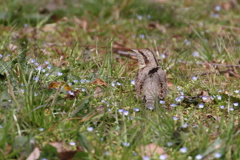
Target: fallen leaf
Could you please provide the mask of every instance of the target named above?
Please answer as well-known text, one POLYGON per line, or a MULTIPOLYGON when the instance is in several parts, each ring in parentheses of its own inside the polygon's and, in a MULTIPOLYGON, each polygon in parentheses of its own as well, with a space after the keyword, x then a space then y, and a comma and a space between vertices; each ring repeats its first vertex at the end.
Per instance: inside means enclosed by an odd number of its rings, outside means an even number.
POLYGON ((16 45, 10 44, 9 43, 8 48, 9 50, 13 52, 18 48, 16 45))
POLYGON ((200 95, 202 98, 202 102, 207 103, 213 102, 212 101, 212 100, 209 95, 207 91, 202 91, 200 95))
POLYGON ((59 155, 60 160, 69 160, 74 157, 74 155, 78 152, 82 152, 82 150, 78 147, 77 146, 77 150, 70 150, 66 148, 62 142, 52 142, 54 143, 50 143, 50 145, 56 148, 59 155))
POLYGON ((26 160, 38 160, 40 156, 40 152, 41 152, 39 148, 37 147, 35 147, 33 151, 31 153, 27 158, 26 160))
POLYGON ((97 78, 93 83, 93 84, 101 86, 107 86, 107 83, 106 82, 99 78, 97 78))
POLYGON ((48 87, 50 88, 48 89, 54 89, 55 88, 56 89, 61 87, 64 86, 64 89, 67 91, 72 91, 72 88, 67 84, 64 83, 66 82, 57 82, 53 81, 55 82, 51 82, 48 87))
POLYGON ((98 88, 97 86, 94 92, 94 98, 101 97, 103 96, 103 93, 101 87, 98 86, 98 88))
POLYGON ((167 155, 163 148, 159 146, 154 143, 151 143, 145 146, 141 145, 141 147, 140 145, 141 151, 143 154, 142 156, 146 156, 150 157, 155 154, 162 155, 167 155))

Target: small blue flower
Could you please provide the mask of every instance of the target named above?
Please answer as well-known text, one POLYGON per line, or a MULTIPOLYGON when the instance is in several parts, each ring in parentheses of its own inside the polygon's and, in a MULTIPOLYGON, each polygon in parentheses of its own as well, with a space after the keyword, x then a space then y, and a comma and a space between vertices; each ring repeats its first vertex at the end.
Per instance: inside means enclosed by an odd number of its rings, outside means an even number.
POLYGON ((78 80, 73 80, 74 83, 78 83, 78 80))
POLYGON ((166 55, 164 54, 162 54, 160 55, 162 59, 165 59, 166 57, 166 55))
POLYGON ((234 106, 236 107, 240 104, 236 102, 237 103, 233 103, 234 106))
POLYGON ((192 53, 193 57, 200 57, 200 56, 198 51, 195 51, 192 53))
POLYGON ((144 155, 143 160, 149 160, 151 159, 147 156, 145 156, 144 155))
POLYGON ((70 91, 68 91, 68 94, 74 96, 74 92, 70 91))
POLYGON ((176 107, 178 105, 174 104, 169 105, 172 107, 176 107))
POLYGON ((41 71, 42 69, 41 65, 40 67, 39 65, 36 69, 36 70, 41 71))
POLYGON ((2 56, 4 55, 0 54, 0 58, 4 57, 2 56))
POLYGON ((109 156, 107 155, 110 155, 110 153, 111 152, 107 151, 106 150, 105 155, 109 156))
POLYGON ((120 113, 123 113, 124 111, 124 109, 118 109, 119 114, 120 113))
POLYGON ((160 155, 159 158, 161 160, 166 160, 167 159, 167 155, 160 155))
POLYGON ((188 150, 186 147, 182 147, 182 149, 181 147, 179 151, 182 153, 187 153, 187 149, 188 150))
POLYGON ((185 46, 186 45, 188 46, 191 45, 191 41, 187 40, 189 39, 184 39, 185 46))
POLYGON ((221 158, 222 156, 222 154, 220 153, 215 153, 214 156, 216 158, 221 158))
POLYGON ((179 97, 178 97, 176 98, 175 99, 176 102, 181 102, 183 100, 179 97))
POLYGON ((123 113, 124 115, 128 115, 130 113, 128 111, 124 110, 123 113))
POLYGON ((153 106, 149 106, 147 108, 150 110, 152 110, 156 107, 153 106))
POLYGON ((222 105, 218 107, 221 109, 223 109, 226 108, 222 105))
POLYGON ((169 147, 173 145, 173 143, 171 142, 167 142, 167 146, 169 147))
POLYGON ((122 84, 120 82, 116 82, 116 85, 121 86, 122 84))
POLYGON ((218 95, 217 98, 218 100, 222 100, 222 96, 218 95))
POLYGON ((203 157, 203 156, 199 154, 195 157, 197 160, 201 160, 203 157))
POLYGON ((138 20, 142 20, 143 18, 143 16, 141 15, 137 15, 138 20))
POLYGON ((122 145, 128 147, 130 146, 130 143, 124 142, 123 141, 122 145))
POLYGON ((73 142, 69 142, 69 145, 74 146, 76 145, 76 143, 72 141, 73 142))
POLYGON ((57 72, 58 77, 59 76, 62 76, 64 74, 60 72, 57 72))
POLYGON ((205 101, 209 98, 207 96, 203 96, 202 99, 204 101, 205 101))
POLYGON ((230 111, 234 111, 234 108, 230 107, 229 109, 230 111))
POLYGON ((52 68, 49 64, 47 67, 50 71, 52 68))
POLYGON ((239 90, 236 90, 233 92, 237 94, 240 93, 240 91, 239 90))
POLYGON ((134 108, 132 109, 136 112, 139 112, 141 110, 138 108, 134 108))
POLYGON ((182 128, 187 128, 188 126, 187 122, 186 124, 185 122, 182 126, 182 128))
POLYGON ((145 36, 144 34, 140 34, 139 36, 142 40, 143 38, 144 40, 145 36))
POLYGON ((82 88, 81 91, 84 92, 87 90, 84 88, 82 88))
POLYGON ((202 109, 203 107, 204 109, 204 104, 199 104, 198 107, 202 109))
POLYGON ((215 5, 215 11, 220 11, 221 10, 221 6, 217 5, 216 7, 215 5))
POLYGON ((47 61, 43 62, 47 65, 50 63, 47 61))
POLYGON ((112 87, 115 87, 115 82, 111 82, 112 87))
POLYGON ((198 78, 194 76, 192 78, 193 81, 197 81, 198 78))
POLYGON ((39 77, 35 77, 34 79, 36 83, 37 82, 39 81, 39 77))
POLYGON ((91 132, 95 129, 93 127, 89 127, 86 129, 90 132, 91 132))
POLYGON ((175 120, 178 120, 178 118, 174 116, 173 119, 173 120, 177 121, 175 120))
POLYGON ((43 130, 44 132, 44 128, 39 128, 38 130, 42 132, 43 130))
POLYGON ((160 100, 159 103, 161 104, 165 104, 165 101, 160 100))
POLYGON ((133 80, 135 79, 131 80, 131 84, 134 85, 135 85, 135 80, 133 80))

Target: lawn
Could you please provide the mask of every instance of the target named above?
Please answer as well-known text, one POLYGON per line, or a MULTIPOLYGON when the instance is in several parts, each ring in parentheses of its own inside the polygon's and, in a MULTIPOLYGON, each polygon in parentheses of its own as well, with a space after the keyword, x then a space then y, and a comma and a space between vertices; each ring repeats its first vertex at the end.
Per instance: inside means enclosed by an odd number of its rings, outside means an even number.
POLYGON ((240 0, 100 0, 44 0, 40 1, 32 0, 0 1, 0 143, 0 159, 6 160, 23 159, 32 160, 36 159, 43 160, 67 159, 78 160, 104 159, 119 160, 148 160, 152 159, 169 160, 240 160, 240 54, 240 0), (137 99, 134 89, 134 80, 138 67, 136 56, 129 49, 148 48, 154 52, 160 65, 167 72, 168 86, 168 93, 165 100, 158 103, 154 111, 146 110, 141 99, 137 99))

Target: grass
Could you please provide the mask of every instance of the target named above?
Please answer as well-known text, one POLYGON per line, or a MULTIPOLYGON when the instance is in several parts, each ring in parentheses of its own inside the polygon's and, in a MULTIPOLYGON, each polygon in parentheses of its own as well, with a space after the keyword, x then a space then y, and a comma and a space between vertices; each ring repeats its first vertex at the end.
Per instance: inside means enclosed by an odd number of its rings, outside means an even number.
POLYGON ((0 37, 0 159, 26 159, 37 147, 41 152, 38 159, 68 159, 74 155, 74 159, 167 159, 173 160, 192 159, 221 159, 234 160, 240 159, 239 108, 240 103, 239 72, 239 26, 238 19, 239 5, 232 5, 227 1, 164 1, 154 2, 131 0, 80 1, 72 0, 67 2, 59 1, 53 3, 49 1, 37 2, 15 0, 11 2, 1 2, 0 37), (167 98, 152 111, 146 110, 143 103, 135 97, 133 81, 138 67, 135 59, 118 54, 118 50, 125 52, 125 48, 149 48, 155 52, 160 64, 167 73, 169 84, 167 98), (64 148, 59 151, 55 148, 64 148), (215 6, 221 6, 220 10, 215 6))

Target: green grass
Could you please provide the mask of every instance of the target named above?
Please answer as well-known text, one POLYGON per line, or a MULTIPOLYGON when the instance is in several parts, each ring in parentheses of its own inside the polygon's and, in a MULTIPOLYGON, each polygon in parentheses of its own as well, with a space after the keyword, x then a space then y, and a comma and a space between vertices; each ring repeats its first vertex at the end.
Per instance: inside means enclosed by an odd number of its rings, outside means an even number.
POLYGON ((101 1, 93 0, 84 0, 80 2, 75 0, 53 2, 47 1, 38 2, 32 1, 16 0, 12 2, 1 2, 0 31, 0 126, 0 159, 25 159, 32 153, 34 148, 39 148, 41 152, 39 159, 62 159, 73 151, 75 159, 160 159, 159 156, 167 155, 167 159, 171 160, 194 159, 209 159, 236 160, 240 159, 240 141, 239 118, 240 104, 239 69, 240 54, 239 45, 239 5, 227 9, 223 1, 190 1, 185 0, 175 1, 151 2, 141 0, 105 0, 101 1), (160 64, 167 73, 169 83, 168 94, 164 104, 159 104, 154 111, 145 110, 143 102, 135 97, 134 86, 131 82, 134 78, 138 67, 136 60, 118 54, 116 49, 123 51, 127 48, 149 48, 155 51, 160 64), (165 151, 144 151, 150 143, 165 151), (69 153, 59 153, 53 145, 56 144, 69 153), (96 84, 96 79, 100 79, 106 83, 102 85, 96 84), (219 12, 214 8, 219 5, 223 6, 219 12), (71 97, 72 92, 76 93, 71 97), (98 89, 101 93, 97 94, 98 89))

